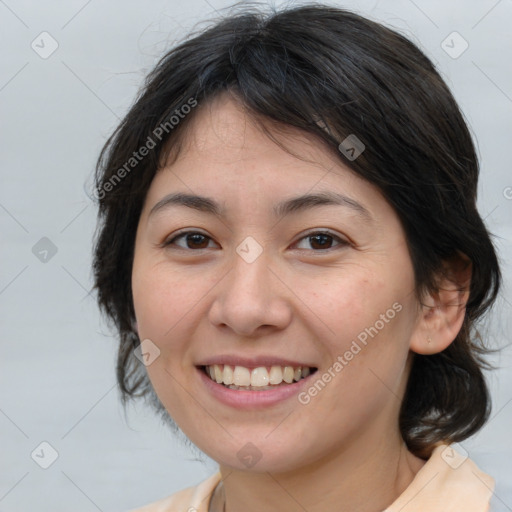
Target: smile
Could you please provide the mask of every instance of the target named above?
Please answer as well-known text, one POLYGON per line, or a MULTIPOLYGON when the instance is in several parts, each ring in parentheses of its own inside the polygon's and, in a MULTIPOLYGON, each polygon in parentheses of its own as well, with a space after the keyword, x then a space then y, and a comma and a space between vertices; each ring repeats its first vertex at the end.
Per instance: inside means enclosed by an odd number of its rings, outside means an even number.
POLYGON ((238 366, 213 364, 201 367, 203 371, 210 379, 218 384, 221 384, 232 390, 259 391, 266 391, 275 388, 289 385, 299 381, 307 377, 316 371, 316 368, 304 366, 282 366, 276 365, 268 367, 262 366, 254 368, 249 368, 242 366, 238 366))

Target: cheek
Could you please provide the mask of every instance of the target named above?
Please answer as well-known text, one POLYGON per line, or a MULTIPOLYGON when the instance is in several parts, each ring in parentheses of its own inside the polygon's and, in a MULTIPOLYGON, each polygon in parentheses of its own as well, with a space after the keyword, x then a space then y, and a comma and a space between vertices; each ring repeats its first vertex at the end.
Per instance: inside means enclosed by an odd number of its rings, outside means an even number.
MULTIPOLYGON (((197 269, 193 268, 177 270, 166 262, 148 263, 146 266, 141 259, 134 267, 132 278, 132 289, 134 305, 140 340, 149 339, 156 344, 160 351, 160 355, 157 366, 164 366, 177 372, 179 365, 187 365, 189 361, 190 340, 194 335, 194 330, 205 315, 204 307, 208 293, 218 280, 204 276, 198 277, 197 269)), ((150 376, 154 369, 152 364, 148 369, 150 376)))
POLYGON ((145 368, 153 387, 168 413, 181 426, 187 426, 187 401, 191 398, 183 390, 184 377, 180 367, 186 363, 187 353, 188 325, 191 323, 186 321, 205 292, 200 289, 200 284, 175 271, 162 263, 155 264, 140 258, 135 260, 132 275, 132 289, 134 305, 140 340, 150 339, 159 349, 158 357, 145 368), (191 286, 192 282, 199 286, 191 286))
POLYGON ((151 265, 144 265, 143 261, 139 262, 135 261, 132 277, 132 291, 135 311, 141 335, 145 333, 148 338, 151 330, 153 336, 159 337, 168 330, 172 328, 190 309, 198 290, 198 286, 191 286, 189 280, 182 274, 175 272, 161 264, 151 265))
POLYGON ((393 304, 397 299, 397 292, 383 281, 376 278, 370 279, 365 274, 359 275, 355 272, 347 273, 336 280, 332 280, 323 288, 324 292, 314 294, 315 309, 319 312, 320 317, 325 318, 326 322, 335 338, 341 337, 343 339, 354 338, 365 329, 373 325, 393 304))
POLYGON ((385 279, 380 272, 372 272, 370 276, 365 272, 358 274, 355 270, 336 281, 332 281, 325 286, 323 294, 315 293, 313 298, 316 302, 319 316, 329 328, 330 334, 322 340, 328 350, 327 366, 342 358, 343 373, 351 382, 351 386, 359 384, 365 389, 370 383, 378 381, 376 375, 382 375, 384 382, 389 382, 393 388, 398 385, 409 349, 409 341, 413 330, 414 300, 409 291, 412 286, 412 276, 404 272, 400 279, 385 279))

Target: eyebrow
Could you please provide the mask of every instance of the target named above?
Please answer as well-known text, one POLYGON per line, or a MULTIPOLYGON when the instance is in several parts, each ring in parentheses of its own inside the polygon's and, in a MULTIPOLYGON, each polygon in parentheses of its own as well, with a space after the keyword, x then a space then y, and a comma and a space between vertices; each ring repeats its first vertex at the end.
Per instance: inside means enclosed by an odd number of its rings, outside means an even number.
MULTIPOLYGON (((353 199, 344 195, 331 191, 323 191, 312 194, 307 194, 286 200, 274 206, 273 212, 276 217, 281 218, 290 214, 307 210, 318 206, 329 205, 334 205, 348 207, 361 217, 369 221, 373 220, 369 211, 362 205, 353 199)), ((220 206, 214 199, 202 196, 179 192, 167 195, 156 203, 152 208, 148 216, 148 218, 158 212, 174 206, 183 206, 220 217, 225 217, 225 209, 220 206)))

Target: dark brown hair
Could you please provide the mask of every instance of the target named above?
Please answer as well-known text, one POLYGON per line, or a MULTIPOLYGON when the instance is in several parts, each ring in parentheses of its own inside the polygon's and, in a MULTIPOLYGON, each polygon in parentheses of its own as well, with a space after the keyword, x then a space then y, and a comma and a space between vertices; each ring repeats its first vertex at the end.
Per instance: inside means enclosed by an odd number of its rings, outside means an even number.
POLYGON ((204 105, 218 94, 229 90, 254 117, 301 129, 327 144, 358 175, 377 186, 396 212, 404 228, 415 273, 418 299, 425 290, 436 290, 436 280, 445 262, 459 254, 467 256, 473 268, 464 324, 453 343, 442 352, 431 356, 415 355, 400 415, 400 431, 410 450, 419 456, 427 454, 436 442, 458 442, 473 434, 487 421, 490 411, 490 399, 483 373, 486 349, 477 334, 475 323, 497 298, 501 277, 495 249, 476 207, 478 163, 471 135, 454 98, 429 59, 410 41, 391 29, 346 10, 317 4, 266 13, 250 7, 221 19, 168 52, 148 76, 134 104, 105 145, 98 160, 95 186, 100 211, 93 266, 99 306, 116 328, 119 338, 117 376, 124 405, 131 397, 150 396, 153 391, 145 369, 134 356, 134 348, 141 344, 132 326, 135 320, 131 287, 131 276, 136 229, 146 193, 167 149, 179 145, 181 135, 196 111, 192 104, 204 105), (337 150, 341 142, 352 133, 366 146, 364 152, 353 161, 337 150))

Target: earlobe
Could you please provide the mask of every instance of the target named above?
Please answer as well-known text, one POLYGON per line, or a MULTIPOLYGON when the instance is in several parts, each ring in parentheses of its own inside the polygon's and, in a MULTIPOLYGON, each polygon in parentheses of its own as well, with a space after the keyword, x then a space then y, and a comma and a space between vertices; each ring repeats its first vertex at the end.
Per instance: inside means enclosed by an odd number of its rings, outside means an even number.
POLYGON ((453 342, 463 325, 469 293, 471 276, 471 264, 467 257, 460 254, 445 262, 442 274, 438 278, 438 287, 436 291, 427 293, 424 297, 419 314, 415 330, 411 338, 410 349, 418 354, 429 355, 441 352, 453 342))

